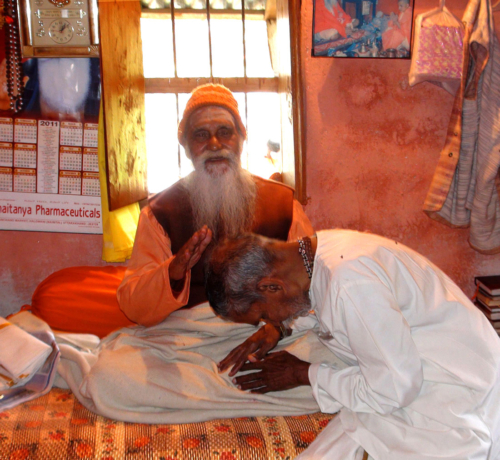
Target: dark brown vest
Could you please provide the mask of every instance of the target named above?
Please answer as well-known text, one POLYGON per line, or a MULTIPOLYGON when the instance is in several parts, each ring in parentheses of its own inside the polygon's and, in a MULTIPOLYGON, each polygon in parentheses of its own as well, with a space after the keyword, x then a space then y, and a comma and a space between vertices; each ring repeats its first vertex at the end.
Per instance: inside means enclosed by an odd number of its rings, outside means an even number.
MULTIPOLYGON (((257 198, 254 222, 252 226, 252 232, 268 237, 286 241, 292 221, 293 211, 293 189, 280 183, 263 179, 253 176, 257 186, 257 198)), ((179 250, 195 232, 193 213, 188 193, 180 181, 169 188, 157 194, 149 200, 152 212, 171 240, 172 254, 176 254, 179 250)), ((208 252, 206 250, 201 259, 191 270, 190 296, 186 307, 191 307, 206 301, 204 281, 204 269, 208 252)))

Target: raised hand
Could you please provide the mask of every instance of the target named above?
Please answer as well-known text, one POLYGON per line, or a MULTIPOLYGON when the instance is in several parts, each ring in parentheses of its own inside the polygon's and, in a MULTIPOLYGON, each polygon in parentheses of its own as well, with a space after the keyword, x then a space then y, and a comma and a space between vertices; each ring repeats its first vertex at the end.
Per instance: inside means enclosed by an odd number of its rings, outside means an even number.
POLYGON ((231 351, 218 365, 219 372, 223 372, 230 367, 233 366, 228 375, 233 376, 237 373, 248 360, 252 361, 257 361, 261 359, 271 350, 276 346, 280 338, 280 332, 271 324, 266 324, 240 345, 231 351))
POLYGON ((249 390, 253 393, 257 393, 261 394, 274 391, 281 391, 294 388, 303 385, 310 385, 308 374, 310 363, 302 361, 284 350, 279 352, 270 354, 260 361, 247 363, 241 367, 240 371, 256 370, 260 372, 254 372, 233 378, 233 382, 240 390, 249 390))
POLYGON ((170 280, 174 282, 184 279, 188 270, 190 270, 200 259, 204 251, 212 240, 212 231, 205 225, 199 230, 195 232, 192 236, 182 247, 176 254, 169 267, 169 274, 170 280))

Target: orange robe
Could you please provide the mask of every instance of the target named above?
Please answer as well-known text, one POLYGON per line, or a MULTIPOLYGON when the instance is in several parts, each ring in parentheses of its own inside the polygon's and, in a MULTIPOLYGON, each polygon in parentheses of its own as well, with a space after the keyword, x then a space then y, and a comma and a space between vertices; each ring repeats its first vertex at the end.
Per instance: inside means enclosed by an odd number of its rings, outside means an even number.
POLYGON ((352 18, 344 12, 339 3, 335 6, 332 6, 333 10, 333 14, 327 8, 325 4, 325 0, 316 0, 315 7, 315 28, 314 33, 318 33, 326 30, 333 29, 337 30, 342 37, 346 37, 346 26, 352 22, 352 18))
MULTIPOLYGON (((187 273, 183 290, 179 293, 172 292, 169 279, 169 266, 174 257, 171 250, 170 239, 152 213, 150 206, 146 206, 141 212, 140 218, 132 255, 123 280, 117 291, 118 302, 121 309, 130 320, 145 326, 152 326, 159 323, 165 319, 173 312, 186 305, 189 299, 191 275, 190 271, 187 273)), ((289 241, 295 240, 299 237, 313 234, 313 229, 299 202, 293 201, 293 217, 288 236, 289 241)))
POLYGON ((412 22, 412 10, 409 6, 404 12, 400 14, 398 18, 399 22, 399 27, 391 21, 389 21, 387 30, 382 34, 383 50, 392 49, 397 49, 404 41, 406 39, 409 46, 410 42, 412 22))

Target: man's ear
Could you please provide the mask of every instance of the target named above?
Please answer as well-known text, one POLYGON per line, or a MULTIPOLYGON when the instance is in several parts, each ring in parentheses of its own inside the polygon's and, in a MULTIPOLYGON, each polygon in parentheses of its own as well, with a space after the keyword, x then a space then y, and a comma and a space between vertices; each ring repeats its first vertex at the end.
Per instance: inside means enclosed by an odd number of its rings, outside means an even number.
POLYGON ((280 278, 272 277, 264 277, 257 285, 257 290, 263 294, 283 294, 285 286, 284 282, 280 278))

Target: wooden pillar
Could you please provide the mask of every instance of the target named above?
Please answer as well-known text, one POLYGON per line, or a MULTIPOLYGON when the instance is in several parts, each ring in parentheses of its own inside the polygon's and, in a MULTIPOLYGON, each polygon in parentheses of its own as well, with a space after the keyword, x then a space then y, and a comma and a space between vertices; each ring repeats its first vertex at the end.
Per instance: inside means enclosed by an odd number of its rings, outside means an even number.
POLYGON ((147 182, 147 169, 145 131, 145 105, 142 48, 140 29, 141 6, 139 1, 99 0, 99 20, 101 55, 102 95, 104 107, 104 121, 107 165, 109 207, 111 211, 148 197, 147 182))

